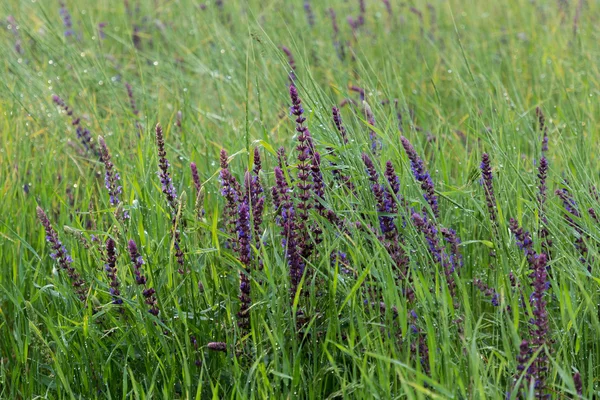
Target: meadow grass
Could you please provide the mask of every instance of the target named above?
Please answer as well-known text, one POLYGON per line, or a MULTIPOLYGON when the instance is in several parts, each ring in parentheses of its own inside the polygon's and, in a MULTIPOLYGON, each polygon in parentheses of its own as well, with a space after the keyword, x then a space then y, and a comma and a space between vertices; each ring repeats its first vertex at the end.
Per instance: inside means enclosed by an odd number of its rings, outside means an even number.
POLYGON ((465 0, 399 2, 366 0, 363 14, 358 0, 294 2, 282 1, 65 1, 2 1, 0 137, 0 399, 67 398, 300 398, 412 399, 593 398, 600 396, 600 286, 598 200, 599 61, 597 28, 600 11, 596 2, 504 0, 496 2, 465 0), (55 261, 36 207, 44 211, 73 262, 60 255, 55 261), (120 181, 111 177, 117 200, 106 191, 99 135, 103 138, 120 181), (256 167, 255 148, 263 164, 257 176, 265 192, 246 197, 244 173, 256 167), (306 120, 298 130, 290 112, 290 78, 302 102, 306 120), (546 203, 540 205, 538 170, 543 153, 549 164, 546 203), (303 217, 300 170, 307 168, 311 207, 303 217), (416 174, 400 136, 408 138, 426 171, 416 174), (332 107, 339 106, 348 139, 346 144, 332 120, 332 107), (278 203, 271 189, 289 185, 290 207, 278 203), (399 192, 383 177, 389 159, 400 181, 399 192), (166 154, 158 155, 155 124, 162 124, 166 154), (305 125, 314 141, 297 161, 305 125), (531 234, 533 245, 518 243, 515 223, 531 234), (544 150, 538 108, 545 117, 549 150, 544 150), (200 200, 189 165, 195 162, 203 195, 200 200), (265 198, 262 224, 253 224, 261 197, 265 198), (316 170, 323 176, 324 194, 315 195, 316 170), (277 148, 286 148, 289 166, 278 162, 277 148), (490 169, 481 176, 482 154, 489 154, 490 169), (289 276, 294 262, 302 263, 301 276, 289 276), (299 256, 289 247, 296 234, 300 243, 299 256), (240 186, 223 194, 223 181, 240 186), (70 111, 58 106, 52 95, 60 96, 70 111), (86 283, 76 287, 71 284, 75 273, 86 283), (370 135, 381 142, 381 150, 372 148, 370 135), (219 162, 222 149, 227 150, 227 166, 219 162), (320 168, 314 168, 315 152, 321 153, 320 168), (374 163, 369 175, 363 153, 374 163), (427 200, 438 199, 439 215, 427 200), (463 243, 453 244, 450 228, 463 243), (332 25, 332 8, 340 31, 332 25), (432 191, 424 198, 421 186, 432 191))

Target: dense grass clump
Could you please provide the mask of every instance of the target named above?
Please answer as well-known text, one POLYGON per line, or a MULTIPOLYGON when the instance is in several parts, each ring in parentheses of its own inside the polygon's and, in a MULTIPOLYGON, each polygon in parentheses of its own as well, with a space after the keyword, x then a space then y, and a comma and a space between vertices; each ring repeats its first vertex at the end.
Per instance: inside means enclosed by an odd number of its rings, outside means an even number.
POLYGON ((598 146, 600 77, 595 30, 600 11, 592 2, 471 1, 421 2, 374 1, 263 1, 43 2, 5 1, 0 8, 5 22, 0 42, 3 56, 0 109, 0 398, 309 398, 424 398, 493 399, 592 398, 600 397, 600 214, 598 146))

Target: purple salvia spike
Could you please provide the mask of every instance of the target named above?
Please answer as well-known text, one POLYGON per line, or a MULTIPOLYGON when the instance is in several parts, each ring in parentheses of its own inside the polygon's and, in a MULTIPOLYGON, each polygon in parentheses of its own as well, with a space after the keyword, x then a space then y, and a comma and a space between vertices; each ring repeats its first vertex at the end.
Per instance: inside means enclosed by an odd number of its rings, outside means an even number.
POLYGON ((176 213, 178 208, 177 201, 177 194, 172 182, 169 170, 170 163, 166 157, 166 153, 165 144, 162 127, 158 122, 155 128, 157 147, 157 151, 159 159, 159 170, 158 174, 162 185, 162 191, 165 195, 168 203, 170 205, 172 214, 176 213))
POLYGON ((366 101, 363 101, 365 113, 369 127, 369 137, 371 141, 371 151, 376 155, 382 148, 382 143, 373 129, 375 125, 375 120, 374 115, 369 105, 366 101))
POLYGON ((353 85, 352 85, 348 87, 350 91, 356 92, 359 94, 361 102, 365 101, 365 91, 363 88, 353 85))
POLYGON ((548 229, 548 222, 545 211, 545 205, 547 198, 547 187, 546 183, 548 172, 548 162, 545 156, 543 154, 539 163, 537 176, 538 180, 538 193, 537 198, 539 206, 539 212, 541 223, 539 234, 542 241, 542 249, 546 254, 550 255, 550 251, 552 246, 552 241, 548 229))
POLYGON ((490 287, 485 283, 479 279, 475 278, 473 282, 474 286, 478 288, 486 297, 489 297, 493 306, 498 307, 499 305, 499 296, 495 289, 494 289, 490 287))
POLYGON ((106 35, 104 29, 107 25, 107 23, 105 22, 101 22, 97 24, 98 29, 98 33, 100 40, 104 40, 106 37, 106 35))
POLYGON ((46 214, 41 207, 37 206, 37 215, 46 233, 46 240, 50 245, 53 251, 50 255, 52 258, 56 260, 60 268, 65 271, 70 280, 75 292, 80 300, 84 303, 86 300, 87 286, 85 281, 80 276, 71 265, 73 261, 67 250, 58 237, 57 233, 52 226, 46 214))
POLYGON ((423 190, 425 199, 430 206, 433 213, 436 218, 439 218, 438 200, 434 188, 433 182, 431 176, 425 167, 423 160, 420 158, 412 145, 405 136, 401 136, 401 142, 410 161, 413 174, 417 181, 421 182, 421 189, 423 190))
POLYGON ((346 144, 348 143, 347 132, 343 124, 339 108, 333 106, 332 111, 333 118, 336 128, 341 136, 343 143, 346 144))
POLYGON ((128 244, 130 259, 133 265, 135 278, 137 284, 144 287, 142 294, 145 302, 149 307, 149 313, 155 316, 158 316, 159 312, 158 304, 155 293, 155 288, 146 288, 147 279, 142 273, 144 261, 138 250, 136 243, 132 240, 129 240, 128 244))
POLYGON ((286 257, 288 262, 290 279, 290 300, 292 305, 297 292, 299 284, 304 272, 304 262, 301 255, 303 251, 298 236, 298 228, 296 222, 297 218, 292 200, 290 194, 290 189, 283 172, 280 167, 275 167, 275 185, 272 190, 274 194, 273 198, 277 197, 279 205, 277 206, 278 212, 277 223, 282 227, 282 245, 286 252, 286 257))
POLYGON ((304 9, 307 19, 307 21, 310 27, 313 27, 315 23, 315 19, 313 11, 310 2, 306 0, 304 2, 304 9))
POLYGON ((456 297, 456 284, 453 276, 454 268, 453 264, 449 258, 444 248, 441 244, 438 238, 438 229, 434 223, 429 220, 425 214, 421 215, 413 211, 412 216, 412 220, 417 230, 421 232, 427 241, 429 250, 435 261, 442 266, 445 274, 448 288, 451 295, 455 302, 455 308, 458 304, 456 297))
POLYGON ((242 330, 246 330, 250 327, 249 311, 251 304, 250 291, 250 280, 248 276, 252 256, 251 245, 250 209, 247 196, 240 204, 238 208, 237 228, 238 244, 237 248, 241 262, 244 266, 244 270, 240 271, 240 293, 239 297, 241 305, 240 310, 237 315, 238 319, 238 325, 242 330))
POLYGON ((139 114, 139 110, 137 109, 136 102, 134 97, 133 90, 132 86, 127 82, 125 84, 127 91, 129 101, 133 114, 137 116, 139 114))
POLYGON ((202 187, 198 172, 196 163, 192 162, 191 164, 190 162, 190 167, 194 184, 194 185, 196 189, 196 192, 198 195, 202 187))
POLYGON ((281 46, 281 50, 285 53, 287 57, 290 70, 288 74, 288 76, 289 80, 292 85, 295 83, 296 79, 296 75, 295 73, 296 69, 296 65, 295 60, 292 53, 290 49, 285 46, 281 46))
MULTIPOLYGON (((99 135, 98 140, 100 148, 101 158, 105 167, 105 186, 109 194, 109 198, 111 206, 116 207, 120 205, 120 196, 122 193, 122 187, 120 184, 120 176, 115 170, 114 165, 111 160, 110 152, 103 137, 99 135)), ((115 216, 120 220, 129 219, 129 215, 127 211, 117 210, 115 216)))
MULTIPOLYGON (((221 185, 221 193, 226 201, 224 212, 224 217, 225 229, 227 233, 233 236, 235 232, 235 225, 238 203, 242 195, 240 186, 239 184, 229 169, 227 153, 223 148, 220 153, 220 162, 221 170, 219 173, 221 185)), ((234 240, 234 244, 238 240, 234 240)), ((230 240, 228 244, 232 244, 230 240)))
POLYGON ((482 156, 482 160, 480 166, 481 172, 482 182, 485 192, 486 201, 490 219, 494 225, 497 220, 496 209, 496 201, 493 186, 493 179, 492 172, 490 164, 490 159, 488 154, 484 153, 482 156))
POLYGON ((60 8, 59 12, 62 19, 65 30, 64 31, 64 36, 67 37, 74 35, 74 32, 72 28, 72 20, 71 15, 67 8, 65 4, 61 0, 60 4, 60 8))
POLYGON ((106 242, 106 255, 107 257, 105 266, 105 270, 109 279, 110 283, 110 293, 113 299, 112 303, 118 305, 123 303, 119 289, 120 283, 117 276, 117 270, 116 263, 117 259, 116 250, 116 243, 112 238, 108 238, 106 242))
POLYGON ((389 0, 382 0, 386 8, 386 10, 389 16, 392 16, 393 14, 390 2, 389 0))
MULTIPOLYGON (((96 148, 93 141, 92 142, 90 131, 86 128, 81 127, 81 119, 78 117, 74 117, 71 122, 72 126, 76 127, 76 133, 79 140, 86 150, 92 153, 99 158, 101 157, 100 151, 96 148)), ((54 94, 52 97, 54 103, 65 111, 66 114, 71 117, 73 116, 73 111, 58 95, 54 94)))
POLYGON ((538 119, 540 133, 541 131, 543 135, 542 144, 542 154, 546 154, 544 153, 548 151, 548 128, 545 121, 546 121, 544 114, 540 107, 536 107, 536 115, 538 119))
POLYGON ((575 372, 573 376, 574 385, 577 393, 580 397, 583 395, 583 385, 581 376, 579 372, 575 372))

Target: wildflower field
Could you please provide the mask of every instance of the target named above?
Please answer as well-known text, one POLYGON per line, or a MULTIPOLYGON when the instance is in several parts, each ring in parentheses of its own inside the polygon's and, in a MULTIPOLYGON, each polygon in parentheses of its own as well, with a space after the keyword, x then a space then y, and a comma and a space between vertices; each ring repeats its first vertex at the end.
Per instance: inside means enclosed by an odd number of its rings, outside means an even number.
POLYGON ((597 1, 353 0, 214 0, 205 2, 188 0, 8 0, 2 2, 0 120, 0 399, 590 399, 600 397, 600 89, 599 5, 597 1))

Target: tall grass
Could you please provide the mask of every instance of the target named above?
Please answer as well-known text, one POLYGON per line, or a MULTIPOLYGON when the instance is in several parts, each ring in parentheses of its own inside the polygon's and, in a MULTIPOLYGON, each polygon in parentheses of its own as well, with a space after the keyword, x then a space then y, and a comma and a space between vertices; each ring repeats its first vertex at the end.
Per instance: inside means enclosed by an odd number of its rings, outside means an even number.
POLYGON ((2 2, 0 137, 0 398, 409 398, 594 398, 600 395, 600 301, 598 165, 598 59, 596 27, 600 11, 594 2, 466 1, 425 2, 365 1, 236 1, 54 2, 34 0, 2 2), (290 99, 290 84, 300 100, 290 99), (340 107, 335 122, 331 108, 340 107))

